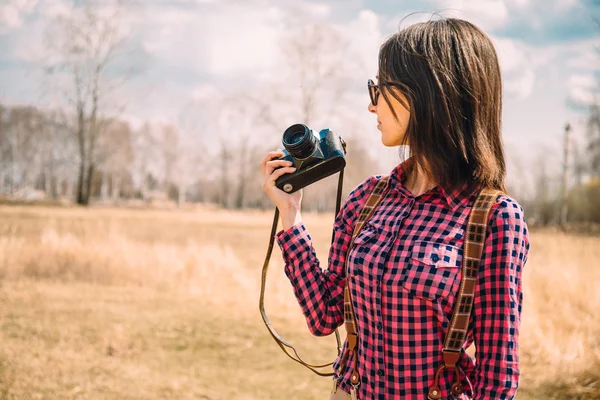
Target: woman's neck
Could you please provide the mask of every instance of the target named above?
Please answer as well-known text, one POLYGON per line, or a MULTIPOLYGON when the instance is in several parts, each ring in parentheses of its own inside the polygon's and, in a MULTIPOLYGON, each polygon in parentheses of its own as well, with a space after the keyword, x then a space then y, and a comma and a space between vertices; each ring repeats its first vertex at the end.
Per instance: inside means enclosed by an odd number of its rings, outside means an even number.
POLYGON ((417 163, 413 163, 412 168, 409 169, 407 178, 405 181, 404 185, 413 195, 415 197, 419 196, 424 193, 431 189, 437 185, 437 183, 430 180, 422 167, 417 163))

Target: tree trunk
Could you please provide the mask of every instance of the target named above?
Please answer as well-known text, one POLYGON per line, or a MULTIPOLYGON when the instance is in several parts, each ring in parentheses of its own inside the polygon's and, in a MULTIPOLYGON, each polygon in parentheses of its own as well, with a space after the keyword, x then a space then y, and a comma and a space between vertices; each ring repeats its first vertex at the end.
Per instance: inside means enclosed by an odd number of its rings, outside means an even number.
POLYGON ((44 195, 46 199, 50 199, 53 198, 52 193, 52 179, 50 173, 46 172, 47 173, 43 173, 44 181, 44 195))
POLYGON ((100 188, 102 202, 105 202, 108 198, 108 178, 106 172, 102 171, 100 177, 101 175, 101 190, 100 188))
POLYGON ((240 150, 240 154, 243 155, 242 159, 240 160, 238 180, 237 191, 236 195, 235 208, 238 209, 242 209, 244 205, 245 190, 248 172, 247 166, 249 165, 248 154, 249 154, 248 147, 247 138, 243 144, 240 150))
POLYGON ((72 177, 69 176, 67 179, 66 184, 66 189, 65 196, 70 199, 73 199, 74 195, 73 191, 74 187, 73 181, 72 177))
POLYGON ((82 204, 87 206, 90 202, 92 187, 92 182, 95 170, 93 164, 90 164, 87 170, 86 184, 84 201, 82 204))
POLYGON ((223 208, 227 208, 229 195, 230 183, 228 179, 229 156, 229 152, 226 146, 223 142, 221 153, 221 190, 220 203, 223 208))
POLYGON ((53 178, 52 183, 52 198, 55 199, 55 200, 60 198, 61 196, 61 191, 60 193, 61 188, 60 184, 60 180, 56 174, 53 178))
POLYGON ((180 184, 178 188, 178 207, 182 207, 185 204, 186 200, 186 190, 185 185, 181 184, 180 184))
POLYGON ((242 209, 244 205, 244 199, 245 189, 246 177, 244 176, 240 176, 240 181, 238 185, 235 205, 236 209, 242 209))
POLYGON ((117 202, 118 199, 119 201, 120 195, 120 185, 121 181, 119 172, 112 175, 112 181, 111 194, 113 202, 117 202))
POLYGON ((83 105, 79 104, 78 107, 78 119, 77 136, 79 148, 79 157, 80 155, 78 169, 77 195, 76 200, 77 204, 83 205, 87 205, 85 190, 86 160, 87 162, 85 143, 85 122, 83 112, 83 105))
POLYGON ((84 192, 85 184, 84 178, 85 176, 85 163, 82 158, 78 166, 78 174, 77 189, 76 200, 77 204, 84 205, 86 205, 84 192))

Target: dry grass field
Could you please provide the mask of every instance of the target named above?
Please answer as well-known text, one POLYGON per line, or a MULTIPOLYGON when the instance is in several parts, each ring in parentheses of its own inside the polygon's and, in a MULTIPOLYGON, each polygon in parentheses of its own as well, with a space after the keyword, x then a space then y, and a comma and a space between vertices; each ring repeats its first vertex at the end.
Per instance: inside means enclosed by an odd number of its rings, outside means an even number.
MULTIPOLYGON (((98 208, 0 206, 0 400, 20 399, 327 399, 331 380, 317 376, 287 358, 270 337, 258 313, 260 274, 273 214, 260 212, 235 213, 216 210, 133 210, 98 208)), ((600 399, 600 238, 538 231, 532 233, 532 247, 524 278, 525 298, 521 339, 522 380, 517 399, 600 399)), ((335 338, 311 338, 284 274, 279 249, 275 246, 268 285, 267 305, 272 321, 283 337, 296 344, 307 358, 318 363, 335 358, 335 338)), ((320 259, 326 260, 333 214, 304 215, 320 259)))

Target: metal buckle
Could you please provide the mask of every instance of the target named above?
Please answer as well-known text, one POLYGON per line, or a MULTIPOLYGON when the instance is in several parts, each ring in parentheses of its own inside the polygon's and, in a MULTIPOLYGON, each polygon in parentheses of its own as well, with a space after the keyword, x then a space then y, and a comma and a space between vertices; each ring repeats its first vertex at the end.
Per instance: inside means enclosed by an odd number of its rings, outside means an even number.
POLYGON ((352 388, 350 393, 351 397, 351 400, 358 400, 357 393, 356 394, 359 384, 352 384, 352 388))

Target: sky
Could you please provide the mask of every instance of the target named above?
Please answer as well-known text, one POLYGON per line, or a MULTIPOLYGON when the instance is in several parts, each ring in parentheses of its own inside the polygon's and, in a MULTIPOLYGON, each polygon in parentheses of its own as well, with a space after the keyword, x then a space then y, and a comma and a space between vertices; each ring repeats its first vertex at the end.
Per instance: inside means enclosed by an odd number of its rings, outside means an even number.
MULTIPOLYGON (((405 1, 331 0, 138 0, 129 6, 123 28, 130 38, 128 57, 143 67, 143 71, 123 87, 121 94, 127 105, 123 115, 135 124, 144 121, 172 121, 197 98, 219 91, 258 90, 265 84, 286 85, 285 80, 276 78, 284 60, 280 40, 294 23, 325 23, 335 28, 347 43, 344 67, 350 69, 345 79, 348 90, 343 100, 345 110, 356 116, 363 138, 375 153, 382 151, 375 120, 366 110, 368 99, 365 80, 376 76, 378 46, 400 27, 432 18, 432 12, 442 16, 467 19, 482 28, 493 40, 500 60, 504 82, 503 136, 509 159, 509 175, 518 176, 534 168, 534 158, 547 155, 550 171, 559 171, 562 140, 565 123, 571 122, 576 142, 583 139, 586 109, 597 97, 600 39, 600 17, 600 0, 409 0, 405 1)), ((0 102, 7 104, 32 104, 44 107, 52 102, 40 63, 48 33, 48 23, 67 8, 74 0, 0 0, 0 102)), ((336 124, 339 114, 315 122, 321 124, 336 124)))

